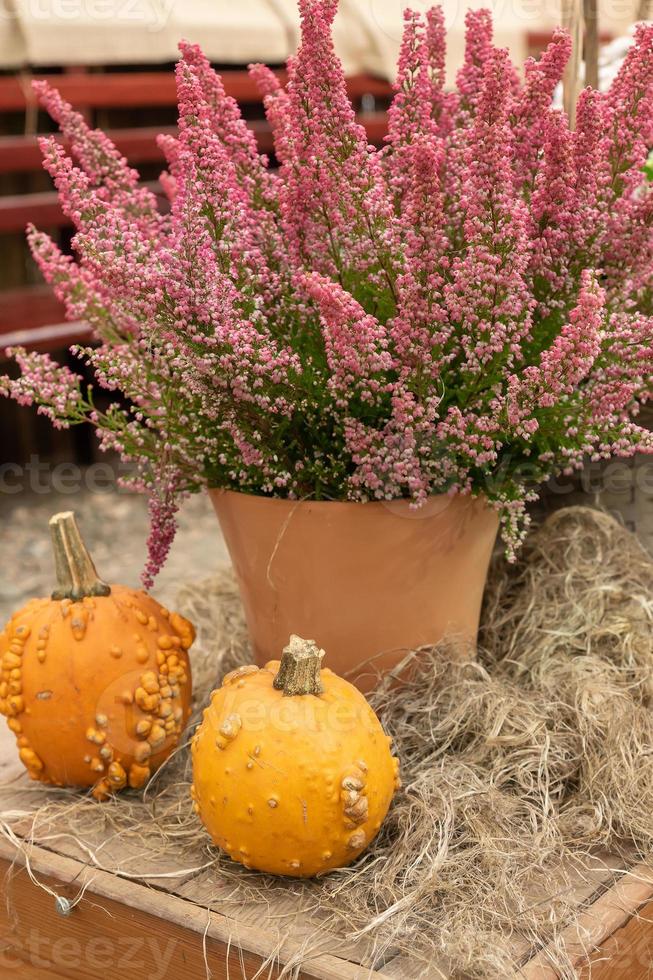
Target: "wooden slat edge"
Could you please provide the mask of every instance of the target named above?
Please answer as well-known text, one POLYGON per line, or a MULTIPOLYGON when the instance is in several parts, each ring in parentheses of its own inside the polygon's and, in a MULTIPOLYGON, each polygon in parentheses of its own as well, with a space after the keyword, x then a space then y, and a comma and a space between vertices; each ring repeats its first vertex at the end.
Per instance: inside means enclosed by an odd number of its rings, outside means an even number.
MULTIPOLYGON (((77 107, 103 108, 167 106, 176 105, 177 97, 175 76, 172 69, 165 71, 126 72, 65 74, 36 74, 33 80, 44 80, 57 89, 65 99, 77 107)), ((10 75, 0 78, 0 112, 21 111, 38 103, 30 85, 31 78, 24 75, 20 77, 10 75)), ((256 104, 262 101, 259 87, 247 71, 235 69, 222 69, 221 74, 227 95, 243 103, 256 104)), ((350 98, 354 99, 368 93, 376 97, 390 98, 394 91, 389 82, 376 76, 358 74, 347 77, 346 82, 350 98)), ((275 74, 283 86, 287 83, 287 72, 278 69, 275 74)))
MULTIPOLYGON (((648 901, 653 897, 653 866, 641 863, 628 870, 617 882, 605 891, 569 926, 563 932, 561 938, 567 953, 575 967, 582 966, 588 956, 620 928, 648 901)), ((558 974, 551 965, 551 960, 547 953, 550 948, 545 947, 515 974, 522 980, 557 980, 558 974)))
POLYGON ((31 327, 24 330, 17 330, 4 334, 0 331, 0 343, 3 347, 0 351, 0 360, 2 356, 2 351, 8 347, 23 346, 30 349, 37 349, 43 344, 50 349, 54 347, 61 348, 67 347, 73 343, 88 341, 91 336, 91 331, 86 323, 79 321, 65 321, 41 327, 31 327))
MULTIPOLYGON (((271 933, 240 924, 218 912, 199 907, 170 893, 163 893, 152 887, 146 889, 148 913, 168 920, 183 928, 227 945, 236 943, 239 947, 264 959, 278 946, 278 959, 282 964, 301 954, 304 947, 289 939, 278 945, 276 937, 271 933), (207 928, 207 915, 211 919, 207 928)), ((77 890, 89 881, 87 894, 94 894, 136 910, 143 910, 145 886, 87 866, 35 845, 28 845, 29 849, 29 861, 33 874, 50 876, 66 884, 73 882, 77 890)), ((318 980, 372 980, 381 974, 330 954, 320 954, 313 956, 308 955, 301 965, 303 973, 318 980)), ((7 841, 0 839, 0 858, 25 867, 24 856, 7 841)))
POLYGON ((600 947, 579 970, 578 980, 615 980, 616 974, 623 980, 650 980, 653 962, 653 902, 649 902, 602 943, 600 947))
MULTIPOLYGON (((156 126, 152 127, 135 127, 107 130, 106 135, 132 164, 159 163, 164 159, 156 139, 160 134, 176 136, 179 130, 174 126, 156 126)), ((42 154, 38 143, 39 135, 0 136, 0 173, 12 173, 22 171, 39 172, 42 168, 42 154)), ((357 113, 357 121, 365 128, 369 142, 381 146, 387 132, 387 114, 382 111, 357 113)), ((265 119, 253 119, 246 122, 256 138, 259 150, 264 153, 273 152, 274 148, 271 128, 265 119)), ((56 139, 66 152, 70 153, 70 142, 54 133, 56 139)))

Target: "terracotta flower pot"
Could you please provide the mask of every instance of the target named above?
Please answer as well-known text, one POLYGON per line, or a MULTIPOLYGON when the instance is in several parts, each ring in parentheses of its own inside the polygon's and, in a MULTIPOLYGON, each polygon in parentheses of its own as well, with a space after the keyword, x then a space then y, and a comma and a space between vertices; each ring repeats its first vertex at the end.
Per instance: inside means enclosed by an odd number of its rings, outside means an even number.
POLYGON ((210 492, 238 579, 254 653, 259 664, 279 657, 292 632, 314 640, 328 652, 328 664, 333 670, 354 679, 361 689, 370 689, 379 673, 396 665, 410 648, 439 641, 447 632, 459 638, 460 656, 473 656, 485 579, 498 527, 498 516, 481 498, 434 496, 421 509, 411 509, 407 501, 365 503, 293 501, 215 490, 210 492))

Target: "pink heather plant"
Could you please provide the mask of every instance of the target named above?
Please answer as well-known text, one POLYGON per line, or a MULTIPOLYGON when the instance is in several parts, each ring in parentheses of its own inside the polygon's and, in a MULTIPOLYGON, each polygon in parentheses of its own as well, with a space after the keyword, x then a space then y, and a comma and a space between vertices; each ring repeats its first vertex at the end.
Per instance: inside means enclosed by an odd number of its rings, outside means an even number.
POLYGON ((274 136, 279 169, 270 171, 236 106, 198 48, 184 43, 178 68, 179 138, 160 141, 169 165, 162 182, 172 207, 166 215, 104 135, 93 130, 46 84, 36 85, 40 98, 71 142, 75 166, 53 138, 41 141, 46 164, 75 229, 75 262, 33 227, 28 231, 33 254, 72 318, 89 321, 98 344, 75 352, 94 369, 98 384, 123 396, 102 413, 76 376, 42 355, 15 352, 23 377, 0 380, 0 390, 23 403, 34 403, 59 426, 91 421, 102 443, 135 464, 133 486, 149 494, 152 524, 146 582, 150 584, 173 539, 178 501, 207 485, 293 498, 366 500, 405 497, 419 504, 435 493, 484 494, 501 513, 509 552, 515 548, 526 526, 525 506, 538 483, 591 459, 653 450, 653 438, 632 420, 651 391, 653 368, 653 190, 641 171, 653 139, 653 26, 643 26, 608 94, 585 90, 579 98, 576 132, 550 101, 570 53, 570 38, 559 30, 539 62, 529 59, 521 82, 505 51, 493 48, 490 14, 468 13, 466 54, 454 92, 445 92, 443 13, 407 14, 387 144, 380 152, 369 146, 350 103, 330 33, 337 0, 300 0, 303 39, 284 90, 265 66, 253 66, 274 136))

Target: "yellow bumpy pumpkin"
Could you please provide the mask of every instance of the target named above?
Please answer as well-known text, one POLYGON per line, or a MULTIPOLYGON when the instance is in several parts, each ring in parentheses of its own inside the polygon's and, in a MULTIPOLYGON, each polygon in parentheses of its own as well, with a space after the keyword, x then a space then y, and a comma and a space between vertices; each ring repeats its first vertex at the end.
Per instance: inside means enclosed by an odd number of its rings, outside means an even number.
POLYGON ((50 598, 33 599, 11 619, 0 636, 0 709, 15 735, 21 759, 33 779, 59 786, 91 787, 99 800, 126 786, 139 789, 176 746, 190 711, 191 683, 187 651, 195 638, 192 625, 178 614, 171 613, 144 592, 117 585, 110 586, 99 579, 71 511, 55 515, 50 522, 59 587, 50 598))
POLYGON ((293 636, 280 661, 271 661, 262 669, 247 665, 227 674, 220 689, 214 691, 202 722, 192 741, 194 805, 214 842, 244 866, 280 875, 308 877, 350 864, 378 833, 398 784, 398 760, 391 755, 390 742, 371 707, 356 687, 320 665, 324 653, 314 643, 293 636))

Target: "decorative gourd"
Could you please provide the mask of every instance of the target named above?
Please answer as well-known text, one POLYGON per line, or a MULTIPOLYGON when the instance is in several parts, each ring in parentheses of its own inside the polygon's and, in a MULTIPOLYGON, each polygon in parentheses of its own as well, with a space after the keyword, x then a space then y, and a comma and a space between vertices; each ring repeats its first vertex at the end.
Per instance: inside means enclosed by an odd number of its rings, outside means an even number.
POLYGON ((324 653, 314 643, 292 635, 280 661, 270 661, 263 669, 246 665, 226 675, 221 688, 214 691, 192 745, 194 806, 214 842, 245 867, 276 874, 307 877, 349 864, 364 850, 380 829, 397 786, 399 761, 391 755, 390 742, 375 714, 358 689, 328 669, 320 669, 324 653))
POLYGON ((191 690, 188 650, 194 639, 193 626, 178 614, 171 613, 144 592, 117 585, 110 586, 100 580, 80 535, 73 512, 64 512, 50 519, 58 587, 51 598, 33 599, 11 619, 0 636, 0 708, 16 737, 20 757, 33 779, 60 786, 93 787, 93 794, 99 800, 124 787, 140 788, 175 747, 189 714, 191 690))

